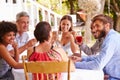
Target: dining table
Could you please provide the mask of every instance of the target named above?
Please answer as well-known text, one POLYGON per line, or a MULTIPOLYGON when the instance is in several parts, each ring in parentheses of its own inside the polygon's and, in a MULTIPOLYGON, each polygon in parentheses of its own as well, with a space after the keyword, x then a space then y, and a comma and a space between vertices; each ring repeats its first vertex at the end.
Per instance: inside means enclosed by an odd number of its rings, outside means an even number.
MULTIPOLYGON (((75 71, 70 73, 70 80, 104 80, 104 75, 102 70, 93 70, 79 69, 75 69, 75 71)), ((13 67, 12 72, 14 76, 15 80, 25 80, 24 69, 14 69, 13 67)), ((62 80, 67 80, 67 73, 62 73, 62 80)), ((32 74, 31 73, 27 74, 29 75, 30 80, 32 80, 32 74)))
MULTIPOLYGON (((94 70, 80 69, 75 69, 75 71, 74 72, 70 72, 70 80, 104 80, 104 74, 102 70, 94 70)), ((12 68, 12 72, 14 76, 15 80, 25 80, 24 69, 16 69, 12 68)), ((67 80, 67 73, 62 73, 62 80, 67 80)), ((20 58, 19 62, 22 62, 22 58, 21 58, 23 55, 28 55, 26 54, 27 52, 28 51, 24 51, 25 52, 20 55, 20 58)), ((31 73, 27 74, 29 75, 30 80, 32 80, 32 74, 31 73)), ((83 53, 82 56, 87 56, 82 52, 83 53)))

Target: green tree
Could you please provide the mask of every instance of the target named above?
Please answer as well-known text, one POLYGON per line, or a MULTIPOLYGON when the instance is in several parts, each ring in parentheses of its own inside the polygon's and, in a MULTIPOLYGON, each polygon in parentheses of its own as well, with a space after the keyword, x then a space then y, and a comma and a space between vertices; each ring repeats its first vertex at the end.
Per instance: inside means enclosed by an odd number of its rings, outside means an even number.
POLYGON ((114 22, 114 28, 115 30, 120 32, 120 0, 106 0, 105 2, 104 13, 110 15, 112 18, 113 16, 114 22))
POLYGON ((59 14, 64 14, 68 13, 69 10, 68 9, 66 6, 67 5, 62 4, 62 0, 37 0, 38 3, 46 7, 59 14))
POLYGON ((63 4, 65 4, 69 10, 69 13, 72 14, 76 14, 76 13, 78 10, 79 9, 78 4, 78 0, 63 0, 62 3, 63 4))

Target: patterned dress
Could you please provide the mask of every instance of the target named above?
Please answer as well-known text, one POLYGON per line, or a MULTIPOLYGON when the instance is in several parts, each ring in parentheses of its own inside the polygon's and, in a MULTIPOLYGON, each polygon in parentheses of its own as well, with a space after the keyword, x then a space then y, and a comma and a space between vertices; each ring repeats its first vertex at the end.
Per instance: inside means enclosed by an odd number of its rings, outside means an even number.
MULTIPOLYGON (((60 54, 56 51, 52 49, 48 52, 39 53, 37 52, 33 52, 31 56, 29 57, 29 61, 62 61, 62 58, 60 54)), ((37 77, 36 74, 33 74, 33 78, 35 78, 32 80, 36 80, 37 77)), ((59 76, 59 80, 61 80, 61 76, 60 78, 61 74, 59 73, 53 75, 56 75, 54 76, 58 75, 59 76)), ((51 73, 50 75, 49 73, 49 80, 53 80, 52 77, 51 73)), ((47 78, 45 74, 43 74, 43 76, 44 80, 48 80, 45 78, 47 78)), ((39 80, 41 80, 42 74, 37 75, 39 76, 39 80)), ((49 67, 48 66, 48 68, 49 68, 49 67)))

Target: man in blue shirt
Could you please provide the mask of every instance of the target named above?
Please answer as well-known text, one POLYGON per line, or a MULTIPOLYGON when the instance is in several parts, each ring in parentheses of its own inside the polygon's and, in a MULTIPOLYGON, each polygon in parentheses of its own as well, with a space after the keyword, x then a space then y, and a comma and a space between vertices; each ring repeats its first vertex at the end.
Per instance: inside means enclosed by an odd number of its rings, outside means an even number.
POLYGON ((71 57, 75 63, 76 68, 84 69, 99 70, 103 70, 105 74, 109 75, 109 80, 120 80, 120 65, 119 67, 120 63, 120 44, 119 40, 120 38, 120 34, 114 30, 113 29, 113 21, 110 17, 106 15, 101 14, 96 16, 92 19, 91 27, 91 31, 93 35, 96 39, 104 38, 103 44, 102 45, 100 49, 100 54, 95 56, 95 55, 88 56, 86 57, 82 57, 78 59, 78 57, 74 58, 75 57, 71 57))
MULTIPOLYGON (((18 45, 19 53, 21 54, 30 47, 32 47, 36 42, 37 41, 33 38, 34 39, 29 39, 29 36, 27 30, 28 32, 29 22, 30 17, 27 12, 21 11, 23 12, 19 12, 16 16, 16 23, 18 32, 17 32, 15 40, 16 41, 18 45)), ((7 48, 10 52, 12 57, 13 56, 14 58, 14 53, 15 55, 13 48, 11 44, 10 43, 7 47, 7 48)))

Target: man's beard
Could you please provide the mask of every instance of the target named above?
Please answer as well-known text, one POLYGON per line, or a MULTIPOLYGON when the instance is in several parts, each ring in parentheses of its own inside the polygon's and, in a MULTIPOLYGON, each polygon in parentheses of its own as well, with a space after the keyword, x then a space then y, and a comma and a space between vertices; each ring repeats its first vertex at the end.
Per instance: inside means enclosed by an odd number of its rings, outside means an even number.
POLYGON ((106 32, 104 28, 100 31, 100 36, 99 34, 98 39, 102 38, 106 36, 106 32))

